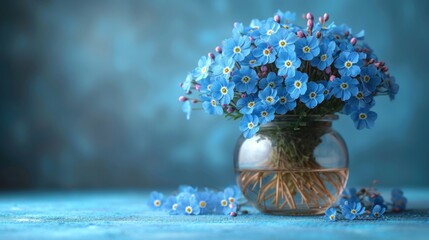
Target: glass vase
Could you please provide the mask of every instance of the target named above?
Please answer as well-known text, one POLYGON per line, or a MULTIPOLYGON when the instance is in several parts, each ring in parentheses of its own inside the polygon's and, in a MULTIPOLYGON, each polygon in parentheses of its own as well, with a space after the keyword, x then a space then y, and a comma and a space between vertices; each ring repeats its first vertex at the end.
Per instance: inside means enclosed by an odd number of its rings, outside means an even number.
POLYGON ((259 210, 264 213, 282 215, 314 215, 324 213, 327 208, 334 204, 344 189, 348 178, 348 153, 346 145, 342 138, 332 127, 332 121, 338 118, 335 114, 323 117, 315 116, 306 117, 304 121, 296 116, 290 116, 278 118, 271 122, 260 126, 259 132, 249 139, 242 137, 238 138, 234 159, 238 185, 246 199, 259 210))

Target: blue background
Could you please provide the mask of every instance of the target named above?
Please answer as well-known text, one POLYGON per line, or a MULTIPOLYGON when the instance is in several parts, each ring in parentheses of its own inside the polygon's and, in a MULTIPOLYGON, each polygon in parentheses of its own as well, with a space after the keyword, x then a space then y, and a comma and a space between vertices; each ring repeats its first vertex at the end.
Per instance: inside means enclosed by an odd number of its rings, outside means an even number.
POLYGON ((95 1, 4 1, 0 10, 0 189, 36 188, 119 188, 148 187, 152 188, 173 187, 184 183, 200 186, 221 187, 234 182, 232 155, 236 139, 239 135, 238 123, 195 111, 190 121, 186 120, 177 98, 182 94, 179 84, 196 65, 199 57, 214 49, 224 39, 230 37, 234 21, 238 21, 248 24, 252 18, 264 19, 274 15, 277 9, 296 12, 298 24, 306 24, 299 16, 309 11, 320 17, 326 11, 337 24, 346 23, 356 32, 365 29, 367 42, 374 48, 380 59, 385 60, 400 85, 400 92, 392 103, 386 98, 378 98, 375 110, 379 115, 374 129, 357 131, 348 116, 342 116, 334 125, 348 143, 351 161, 349 184, 355 186, 368 185, 375 178, 384 186, 429 186, 428 101, 429 84, 427 56, 428 32, 425 25, 429 20, 427 1, 333 1, 229 1, 225 0, 209 1, 188 0, 184 1, 95 1))

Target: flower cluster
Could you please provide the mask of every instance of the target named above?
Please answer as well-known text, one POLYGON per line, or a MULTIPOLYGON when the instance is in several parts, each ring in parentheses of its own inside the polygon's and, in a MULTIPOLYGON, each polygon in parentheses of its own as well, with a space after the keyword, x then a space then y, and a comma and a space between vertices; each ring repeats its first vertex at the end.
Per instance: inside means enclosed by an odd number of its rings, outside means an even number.
POLYGON ((206 188, 202 191, 198 191, 198 189, 190 186, 181 186, 177 195, 166 197, 161 193, 155 191, 151 193, 150 197, 147 204, 152 210, 162 210, 167 212, 172 215, 197 215, 218 214, 222 214, 236 216, 239 205, 243 200, 240 190, 236 186, 225 188, 224 191, 215 192, 206 188))
POLYGON ((359 192, 354 188, 350 188, 346 194, 341 198, 339 208, 329 208, 325 213, 325 219, 328 221, 335 221, 342 218, 348 220, 353 220, 359 217, 367 215, 366 218, 375 219, 382 219, 385 212, 389 209, 394 212, 405 211, 407 200, 400 189, 393 189, 391 193, 391 203, 385 202, 383 196, 372 188, 362 188, 359 192))
POLYGON ((240 23, 235 23, 232 32, 232 37, 224 40, 221 45, 215 48, 216 52, 200 58, 198 65, 186 78, 181 86, 187 95, 179 98, 183 105, 183 111, 190 117, 192 104, 201 103, 205 112, 214 115, 222 115, 234 119, 241 119, 240 129, 246 138, 251 138, 259 129, 258 125, 270 122, 278 115, 297 115, 303 117, 310 115, 325 115, 339 112, 350 115, 357 129, 371 128, 378 115, 370 109, 375 105, 374 96, 381 95, 388 95, 393 99, 399 88, 384 62, 379 60, 370 47, 363 42, 364 31, 354 34, 346 24, 338 26, 333 23, 327 24, 330 15, 325 14, 316 21, 311 13, 306 14, 307 26, 303 28, 294 23, 295 13, 278 11, 274 17, 263 20, 253 19, 248 27, 240 23), (198 96, 190 96, 196 92, 198 96))

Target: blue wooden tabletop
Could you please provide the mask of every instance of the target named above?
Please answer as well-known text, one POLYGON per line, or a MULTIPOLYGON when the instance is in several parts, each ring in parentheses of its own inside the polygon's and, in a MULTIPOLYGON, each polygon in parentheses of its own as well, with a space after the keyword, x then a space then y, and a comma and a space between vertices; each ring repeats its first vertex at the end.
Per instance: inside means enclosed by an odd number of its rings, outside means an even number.
POLYGON ((363 220, 331 222, 324 221, 322 216, 303 216, 299 217, 285 216, 273 216, 260 214, 254 209, 248 206, 249 214, 234 217, 220 215, 190 216, 171 216, 166 213, 150 211, 146 204, 148 193, 143 191, 110 191, 60 192, 24 192, 0 193, 0 239, 249 239, 365 239, 369 238, 380 239, 429 239, 429 189, 403 189, 408 200, 408 210, 399 214, 386 214, 385 220, 363 220))

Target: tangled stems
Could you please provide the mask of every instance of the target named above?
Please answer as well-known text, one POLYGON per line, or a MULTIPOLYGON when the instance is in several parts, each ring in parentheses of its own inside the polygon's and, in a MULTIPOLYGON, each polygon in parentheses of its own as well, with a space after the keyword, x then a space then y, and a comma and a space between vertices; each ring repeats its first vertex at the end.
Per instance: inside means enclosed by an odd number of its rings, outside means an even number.
POLYGON ((266 166, 262 167, 263 170, 247 170, 241 169, 238 180, 243 193, 246 197, 254 199, 257 207, 262 211, 272 213, 288 211, 294 214, 315 214, 324 212, 324 210, 333 204, 343 189, 348 176, 348 172, 345 168, 331 169, 322 168, 316 160, 314 154, 314 150, 321 142, 321 137, 330 130, 330 122, 287 122, 279 126, 268 127, 261 130, 261 134, 256 137, 269 138, 274 144, 272 153, 266 166), (304 209, 302 212, 298 209, 304 209))

